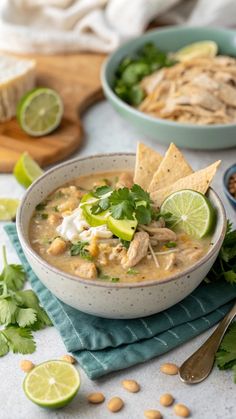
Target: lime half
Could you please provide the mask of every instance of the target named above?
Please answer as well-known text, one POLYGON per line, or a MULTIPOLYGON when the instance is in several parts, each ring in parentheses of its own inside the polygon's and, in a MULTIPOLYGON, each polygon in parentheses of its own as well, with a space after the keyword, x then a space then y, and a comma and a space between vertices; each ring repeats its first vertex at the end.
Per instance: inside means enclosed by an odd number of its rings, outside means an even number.
POLYGON ((65 361, 53 360, 38 365, 27 374, 23 384, 23 388, 26 395, 30 400, 40 406, 50 408, 58 408, 66 405, 74 398, 78 391, 80 386, 80 377, 78 372, 74 366, 65 361))
POLYGON ((212 41, 201 41, 203 42, 198 42, 190 44, 182 48, 176 52, 173 56, 174 59, 182 62, 198 58, 211 58, 215 57, 218 51, 218 47, 216 43, 212 41))
POLYGON ((20 157, 15 166, 13 170, 13 173, 15 177, 20 184, 26 188, 30 186, 33 182, 35 180, 44 173, 43 172, 43 171, 37 163, 31 158, 27 152, 24 152, 20 157))
POLYGON ((17 107, 17 118, 20 125, 23 130, 28 134, 32 136, 41 136, 46 135, 50 133, 57 128, 61 121, 63 113, 63 104, 61 99, 58 93, 52 89, 46 88, 36 88, 25 94, 20 101, 17 107))
POLYGON ((18 206, 20 201, 17 199, 4 198, 0 198, 0 221, 7 221, 12 220, 15 218, 17 209, 18 206))
POLYGON ((191 190, 180 190, 170 195, 163 203, 160 210, 162 214, 171 213, 172 215, 170 219, 167 223, 170 228, 183 231, 196 238, 202 238, 211 232, 215 223, 215 212, 208 198, 198 192, 191 190))

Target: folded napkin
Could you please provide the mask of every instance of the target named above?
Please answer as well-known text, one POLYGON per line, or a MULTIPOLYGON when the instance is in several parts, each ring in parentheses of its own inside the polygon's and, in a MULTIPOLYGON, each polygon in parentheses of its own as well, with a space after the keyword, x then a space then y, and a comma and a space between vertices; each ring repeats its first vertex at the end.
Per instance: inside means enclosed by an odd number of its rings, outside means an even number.
POLYGON ((219 321, 231 307, 236 295, 236 287, 225 282, 221 282, 209 284, 203 283, 190 295, 179 303, 165 311, 145 318, 126 320, 116 320, 100 318, 83 313, 63 303, 52 294, 40 281, 30 267, 25 257, 17 236, 15 225, 11 224, 4 227, 21 261, 33 289, 37 294, 41 302, 51 319, 54 325, 59 331, 68 351, 72 352, 89 377, 95 379, 111 372, 129 367, 160 355, 178 346, 203 332, 219 321))
POLYGON ((20 53, 38 53, 51 54, 61 52, 88 51, 111 52, 123 42, 130 38, 141 35, 153 20, 158 19, 158 24, 171 24, 204 25, 235 26, 235 20, 236 4, 234 0, 216 0, 212 2, 208 0, 164 0, 51 0, 0 0, 0 49, 20 53))

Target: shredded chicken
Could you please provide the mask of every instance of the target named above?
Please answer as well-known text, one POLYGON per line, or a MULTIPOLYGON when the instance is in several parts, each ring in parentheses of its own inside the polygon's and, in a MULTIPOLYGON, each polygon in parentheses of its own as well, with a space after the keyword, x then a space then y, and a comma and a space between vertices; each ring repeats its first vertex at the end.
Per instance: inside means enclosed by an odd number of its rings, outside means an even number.
POLYGON ((236 59, 231 57, 217 56, 218 57, 193 59, 185 62, 178 63, 171 67, 162 69, 145 78, 140 82, 147 95, 139 107, 140 110, 154 116, 165 119, 170 119, 175 121, 199 124, 222 124, 231 123, 236 121, 236 113, 232 109, 236 109, 236 59))
POLYGON ((175 241, 177 238, 176 233, 173 231, 165 227, 161 228, 156 227, 156 228, 148 226, 142 226, 142 229, 147 231, 150 235, 150 237, 152 240, 156 240, 158 242, 171 241, 175 241))
POLYGON ((174 266, 176 263, 176 254, 174 253, 170 253, 172 254, 169 254, 167 263, 165 267, 165 270, 171 270, 174 266))
POLYGON ((136 233, 135 233, 134 237, 130 244, 127 254, 122 258, 121 262, 122 268, 126 269, 130 268, 136 265, 147 255, 149 243, 149 236, 147 232, 138 232, 136 233))

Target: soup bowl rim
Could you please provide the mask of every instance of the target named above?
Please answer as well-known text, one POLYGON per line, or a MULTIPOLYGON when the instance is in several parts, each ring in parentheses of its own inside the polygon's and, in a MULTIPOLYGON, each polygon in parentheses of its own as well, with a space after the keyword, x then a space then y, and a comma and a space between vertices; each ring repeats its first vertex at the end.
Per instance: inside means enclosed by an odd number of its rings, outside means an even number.
MULTIPOLYGON (((23 219, 25 208, 25 202, 35 189, 45 178, 49 177, 57 171, 69 165, 96 158, 107 157, 113 158, 118 156, 131 157, 135 157, 135 153, 114 152, 116 153, 102 153, 91 155, 84 157, 79 157, 67 161, 57 165, 47 171, 36 180, 27 190, 21 201, 20 205, 17 212, 16 221, 17 233, 24 252, 30 254, 31 258, 38 264, 44 267, 44 269, 69 280, 79 282, 84 285, 106 288, 124 288, 128 289, 135 288, 142 288, 152 286, 162 285, 166 283, 174 282, 198 270, 201 266, 209 261, 219 251, 224 239, 227 225, 226 213, 222 202, 217 193, 210 186, 209 190, 213 195, 213 199, 217 201, 219 209, 223 217, 223 220, 219 237, 217 241, 213 244, 208 252, 199 260, 191 266, 176 274, 167 278, 148 281, 143 281, 132 283, 129 282, 125 283, 115 283, 98 280, 93 280, 82 278, 61 270, 52 265, 42 258, 32 247, 29 241, 27 240, 23 225, 23 219)), ((30 218, 29 218, 27 227, 29 227, 30 218)))

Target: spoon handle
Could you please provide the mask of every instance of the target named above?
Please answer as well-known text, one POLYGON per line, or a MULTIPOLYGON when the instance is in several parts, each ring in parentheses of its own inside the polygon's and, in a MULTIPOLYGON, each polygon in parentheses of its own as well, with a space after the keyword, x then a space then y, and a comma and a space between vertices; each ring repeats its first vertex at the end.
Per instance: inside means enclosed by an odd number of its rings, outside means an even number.
POLYGON ((215 359, 215 354, 228 327, 231 322, 236 315, 236 302, 233 307, 226 315, 219 324, 213 333, 200 348, 187 359, 181 366, 179 370, 179 376, 182 381, 189 384, 193 384, 198 383, 204 380, 210 373, 213 367, 215 359))

